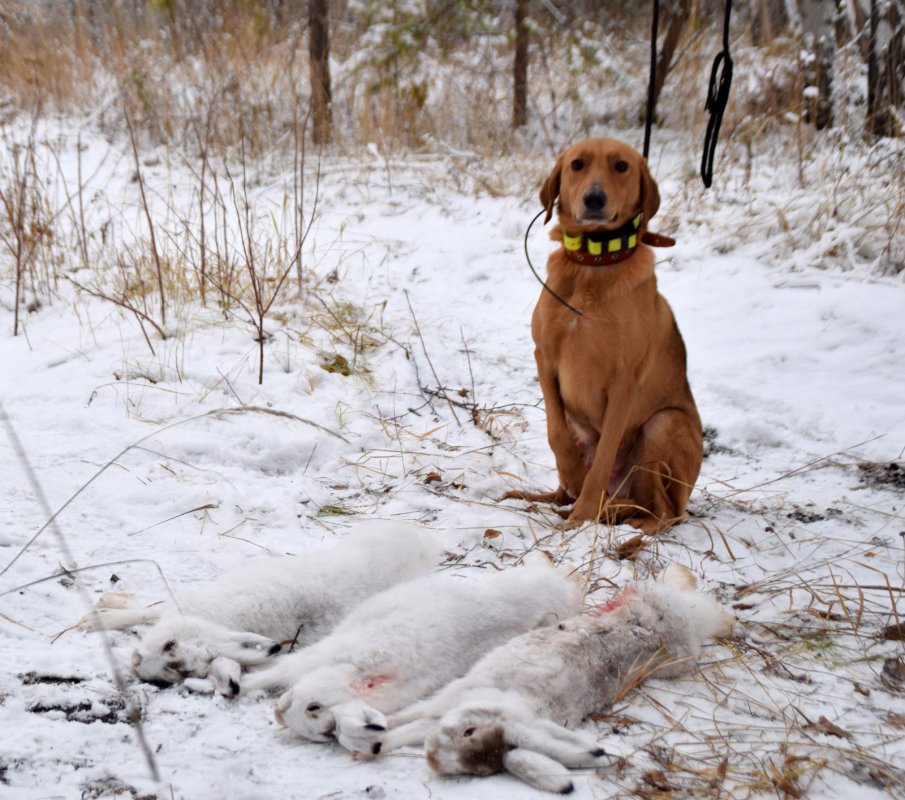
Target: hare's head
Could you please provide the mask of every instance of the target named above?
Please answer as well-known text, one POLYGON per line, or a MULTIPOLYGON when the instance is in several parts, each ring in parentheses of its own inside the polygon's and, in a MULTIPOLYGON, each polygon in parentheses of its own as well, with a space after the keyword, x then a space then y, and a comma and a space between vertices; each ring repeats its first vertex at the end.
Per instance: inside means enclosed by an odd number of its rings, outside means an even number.
MULTIPOLYGON (((200 618, 180 616, 164 619, 149 629, 134 652, 132 658, 133 671, 141 680, 161 684, 171 684, 179 682, 188 677, 203 678, 210 676, 212 662, 221 658, 232 660, 242 667, 258 665, 281 651, 281 645, 268 638, 253 633, 233 631, 200 618)), ((238 694, 237 685, 234 691, 226 690, 226 694, 238 694)))
POLYGON ((507 772, 541 790, 565 794, 574 790, 569 768, 601 766, 600 760, 607 754, 590 739, 543 719, 526 717, 520 702, 510 710, 508 700, 501 693, 499 704, 484 700, 465 704, 449 712, 441 719, 437 728, 426 738, 425 747, 426 758, 431 768, 440 775, 469 775, 484 776, 502 772, 507 772))
POLYGON ((428 763, 435 772, 442 775, 472 775, 485 776, 505 771, 504 756, 509 749, 505 734, 506 717, 498 708, 484 708, 465 705, 447 713, 441 720, 437 729, 426 738, 425 751, 428 763))
POLYGON ((335 708, 349 702, 352 698, 349 685, 352 668, 346 665, 335 665, 314 670, 301 679, 280 697, 275 710, 275 716, 278 722, 309 741, 321 742, 332 741, 336 738, 336 722, 335 708))

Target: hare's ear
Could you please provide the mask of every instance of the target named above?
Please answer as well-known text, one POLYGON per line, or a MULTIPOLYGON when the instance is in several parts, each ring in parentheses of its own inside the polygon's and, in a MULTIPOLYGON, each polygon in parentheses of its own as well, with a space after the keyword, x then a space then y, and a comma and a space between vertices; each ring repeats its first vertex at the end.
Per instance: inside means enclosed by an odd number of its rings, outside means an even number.
POLYGON ((558 762, 543 754, 522 748, 516 748, 507 752, 503 757, 503 765, 506 771, 523 781, 540 790, 562 794, 568 794, 572 792, 574 787, 569 771, 558 762))
POLYGON ((266 637, 250 632, 230 632, 223 644, 221 656, 222 655, 234 660, 243 666, 255 666, 263 663, 273 656, 282 651, 282 645, 266 637))
POLYGON ((559 155, 553 169, 544 182, 541 188, 540 195, 540 201, 546 212, 544 223, 549 222, 552 216, 554 205, 560 193, 560 188, 561 176, 563 165, 563 156, 559 155))
POLYGON ((650 172, 647 160, 642 158, 640 163, 641 181, 641 203, 643 214, 643 223, 646 228, 651 220, 659 210, 660 204, 660 197, 657 184, 650 172))

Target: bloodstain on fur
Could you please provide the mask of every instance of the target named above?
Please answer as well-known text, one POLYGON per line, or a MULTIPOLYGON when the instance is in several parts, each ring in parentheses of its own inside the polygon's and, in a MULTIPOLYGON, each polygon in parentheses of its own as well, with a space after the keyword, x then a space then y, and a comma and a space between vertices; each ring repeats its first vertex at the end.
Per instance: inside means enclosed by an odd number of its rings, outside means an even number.
POLYGON ((595 616, 602 616, 605 614, 612 613, 626 605, 633 596, 637 593, 637 589, 633 586, 629 586, 601 605, 595 612, 595 616))
POLYGON ((394 680, 393 676, 389 674, 380 674, 376 675, 369 675, 359 680, 350 682, 350 687, 352 691, 359 695, 365 695, 394 680))

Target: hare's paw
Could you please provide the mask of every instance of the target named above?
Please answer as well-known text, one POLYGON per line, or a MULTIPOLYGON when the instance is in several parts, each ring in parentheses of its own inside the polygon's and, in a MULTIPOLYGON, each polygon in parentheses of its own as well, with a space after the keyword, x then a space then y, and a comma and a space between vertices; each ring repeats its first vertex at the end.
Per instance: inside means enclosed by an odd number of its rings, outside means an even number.
POLYGON ((381 754, 381 739, 387 729, 387 720, 383 714, 367 704, 360 701, 351 701, 334 707, 333 712, 335 720, 335 737, 343 747, 360 757, 367 758, 381 754))

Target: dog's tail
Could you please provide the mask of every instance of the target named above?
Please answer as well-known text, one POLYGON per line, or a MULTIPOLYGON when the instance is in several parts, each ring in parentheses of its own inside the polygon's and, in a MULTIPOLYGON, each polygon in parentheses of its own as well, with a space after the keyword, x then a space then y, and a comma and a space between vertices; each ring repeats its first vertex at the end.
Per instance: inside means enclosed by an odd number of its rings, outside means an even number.
POLYGON ((713 637, 728 635, 734 626, 734 619, 713 597, 697 591, 697 578, 686 568, 678 564, 670 564, 660 575, 659 582, 680 594, 686 605, 692 627, 699 636, 702 641, 713 637))

